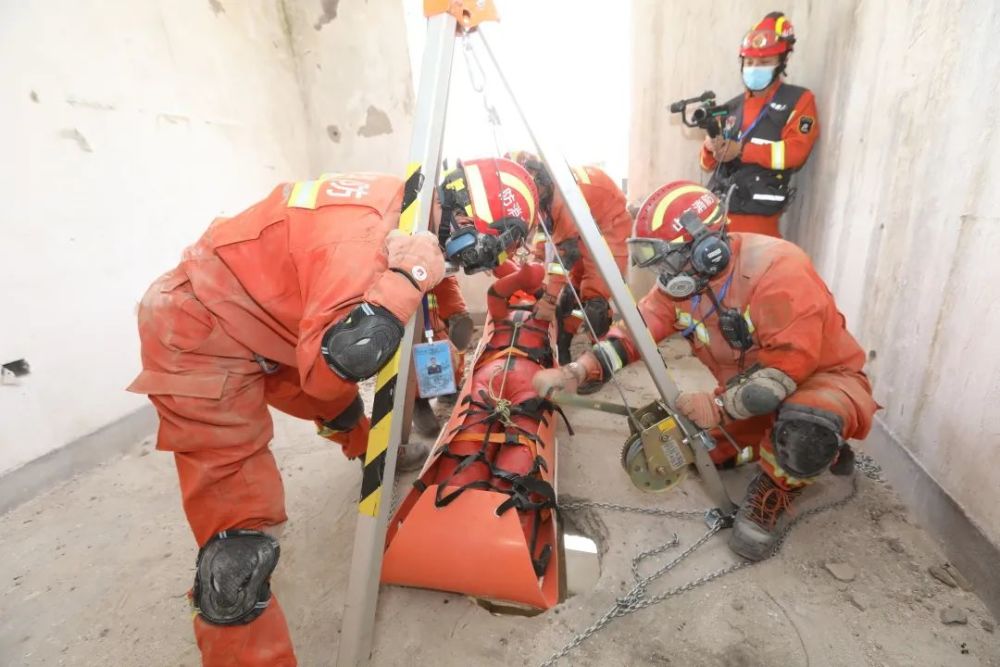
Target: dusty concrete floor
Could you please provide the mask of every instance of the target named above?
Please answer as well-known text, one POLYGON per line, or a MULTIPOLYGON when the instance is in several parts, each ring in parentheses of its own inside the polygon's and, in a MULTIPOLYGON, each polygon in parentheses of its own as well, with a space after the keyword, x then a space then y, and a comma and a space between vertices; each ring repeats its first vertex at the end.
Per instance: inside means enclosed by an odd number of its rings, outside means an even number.
MULTIPOLYGON (((804 520, 795 528, 779 556, 613 622, 558 663, 563 665, 856 666, 950 666, 1000 665, 1000 633, 993 634, 993 620, 975 594, 947 586, 928 574, 928 567, 944 562, 940 551, 886 485, 859 475, 859 496, 842 508, 804 520), (852 582, 837 581, 824 566, 829 563, 847 563, 857 574, 852 582), (944 625, 939 614, 950 606, 966 614, 965 625, 944 625)), ((0 517, 0 665, 193 666, 199 664, 185 600, 196 552, 181 513, 171 460, 145 440, 121 458, 63 484, 0 517)), ((667 558, 694 542, 705 530, 701 523, 589 511, 569 517, 600 542, 603 571, 595 588, 536 618, 495 617, 460 595, 396 588, 383 589, 373 665, 536 665, 603 614, 629 587, 629 560, 638 551, 662 543, 677 531, 681 543, 667 558)), ((313 434, 312 425, 278 416, 274 447, 285 477, 289 519, 274 587, 287 613, 302 666, 333 665, 352 541, 359 472, 313 434)), ((632 488, 616 462, 626 425, 598 413, 570 412, 578 436, 560 439, 559 490, 567 496, 649 506, 701 509, 709 503, 694 478, 663 496, 646 495, 632 488)), ((654 593, 735 561, 719 535, 651 589, 654 593)), ((706 383, 692 360, 678 358, 680 347, 670 346, 666 352, 682 385, 692 387, 706 383)), ((850 487, 830 479, 804 503, 807 507, 840 496, 850 487)), ((631 369, 622 378, 632 397, 651 396, 647 380, 631 369)), ((738 472, 729 478, 735 489, 741 481, 738 472)))

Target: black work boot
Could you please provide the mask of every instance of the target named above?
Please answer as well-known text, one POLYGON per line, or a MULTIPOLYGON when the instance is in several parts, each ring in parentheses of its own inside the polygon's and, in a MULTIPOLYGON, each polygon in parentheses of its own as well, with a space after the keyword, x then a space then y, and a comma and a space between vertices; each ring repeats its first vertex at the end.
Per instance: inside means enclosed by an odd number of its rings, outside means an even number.
POLYGON ((557 335, 556 345, 557 343, 557 356, 559 365, 564 366, 572 362, 571 350, 571 346, 573 338, 573 334, 565 331, 560 327, 557 335))
POLYGON ((760 471, 749 484, 746 496, 738 510, 728 544, 732 551, 748 560, 759 561, 769 556, 788 521, 788 509, 796 498, 801 494, 802 489, 786 490, 781 488, 764 472, 760 471))
POLYGON ((457 391, 449 394, 445 394, 437 397, 437 404, 443 406, 452 407, 456 404, 458 395, 457 391))
POLYGON ((413 410, 412 422, 418 433, 427 437, 436 437, 440 429, 440 425, 437 418, 430 405, 429 399, 423 398, 416 398, 413 410))
POLYGON ((839 476, 847 476, 853 473, 855 466, 855 453, 849 444, 845 443, 840 447, 836 461, 831 465, 829 469, 832 474, 839 476))
POLYGON ((402 472, 408 472, 420 469, 423 465, 429 453, 429 448, 426 444, 412 442, 401 444, 398 451, 396 469, 402 472))
POLYGON ((469 313, 459 313, 447 319, 448 329, 448 336, 451 341, 459 351, 465 351, 470 346, 474 331, 474 323, 469 313))

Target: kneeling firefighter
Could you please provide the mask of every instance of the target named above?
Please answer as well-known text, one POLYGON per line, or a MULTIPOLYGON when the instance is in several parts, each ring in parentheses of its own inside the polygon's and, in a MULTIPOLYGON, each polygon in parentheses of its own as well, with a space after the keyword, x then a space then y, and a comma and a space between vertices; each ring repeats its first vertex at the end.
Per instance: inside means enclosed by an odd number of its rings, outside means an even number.
MULTIPOLYGON (((546 225, 561 261, 548 258, 545 294, 536 307, 536 316, 540 319, 557 322, 557 350, 559 364, 570 363, 570 344, 584 321, 573 312, 579 308, 572 291, 565 288, 569 281, 582 301, 583 311, 598 337, 605 336, 611 324, 610 291, 582 240, 571 213, 561 195, 555 189, 551 176, 544 164, 537 156, 525 151, 517 151, 510 156, 528 170, 534 178, 539 193, 541 223, 546 225)), ((622 275, 626 277, 628 254, 626 243, 632 228, 632 219, 628 212, 626 197, 606 172, 594 166, 576 166, 571 170, 602 236, 607 243, 622 275)))
MULTIPOLYGON (((853 467, 853 454, 844 440, 865 437, 877 408, 869 382, 862 370, 866 355, 849 332, 833 298, 803 251, 787 241, 755 234, 726 234, 726 216, 715 194, 693 182, 674 182, 661 187, 646 200, 637 214, 635 237, 629 240, 630 255, 637 266, 658 271, 657 285, 638 303, 641 315, 657 343, 677 331, 687 338, 696 357, 707 366, 719 383, 714 392, 680 394, 675 407, 702 429, 710 429, 718 444, 711 454, 716 465, 733 465, 759 459, 760 468, 738 510, 729 545, 738 555, 757 561, 769 555, 787 519, 787 511, 803 488, 834 463, 841 473, 853 467), (722 425, 739 446, 735 448, 717 427, 722 425)), ((582 383, 601 384, 618 370, 640 357, 625 328, 615 325, 606 338, 566 367, 541 371, 535 377, 535 388, 543 397, 556 388, 574 392, 582 383)))
MULTIPOLYGON (((426 232, 411 236, 397 230, 404 185, 399 178, 375 174, 330 174, 316 180, 278 186, 267 198, 232 218, 216 220, 195 244, 186 249, 179 265, 155 281, 143 297, 138 314, 143 370, 128 389, 148 395, 160 415, 157 449, 174 452, 184 510, 200 550, 192 596, 195 634, 205 665, 261 665, 287 667, 296 663, 283 612, 270 591, 270 576, 279 558, 278 534, 286 518, 282 480, 269 446, 274 431, 268 407, 318 423, 319 434, 339 444, 348 459, 365 453, 369 426, 357 383, 376 374, 394 354, 404 333, 404 324, 416 311, 424 295, 444 277, 445 264, 437 234, 426 232)), ((421 458, 427 453, 400 448, 400 459, 421 458)), ((471 247, 494 247, 493 243, 472 239, 471 247)), ((497 198, 500 191, 487 188, 484 197, 497 198)))
POLYGON ((706 137, 701 152, 701 167, 713 173, 708 187, 720 195, 736 184, 729 208, 732 231, 756 233, 780 237, 779 220, 796 191, 791 186, 792 175, 806 164, 819 132, 818 119, 814 94, 806 88, 787 84, 783 80, 795 40, 792 24, 781 12, 771 12, 745 35, 740 48, 741 69, 745 92, 726 103, 727 115, 721 135, 706 137))

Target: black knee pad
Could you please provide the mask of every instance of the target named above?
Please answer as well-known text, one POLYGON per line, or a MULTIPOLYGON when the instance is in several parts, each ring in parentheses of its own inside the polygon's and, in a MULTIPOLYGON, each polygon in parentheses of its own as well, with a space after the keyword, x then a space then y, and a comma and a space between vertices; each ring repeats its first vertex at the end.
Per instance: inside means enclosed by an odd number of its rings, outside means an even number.
POLYGON ((471 316, 467 313, 459 313, 448 319, 448 336, 451 341, 459 351, 463 351, 467 349, 471 342, 474 331, 474 324, 471 316))
POLYGON ((600 296, 583 302, 583 310, 590 324, 599 339, 608 333, 611 324, 610 307, 608 301, 600 296))
POLYGON ((360 395, 356 395, 354 401, 339 414, 328 420, 323 422, 323 426, 338 431, 347 431, 355 427, 364 414, 364 404, 360 395))
POLYGON ((572 290, 567 287, 562 290, 557 301, 556 310, 556 316, 558 320, 568 317, 577 306, 577 302, 572 290))
POLYGON ((240 625, 249 623, 263 613, 270 601, 270 576, 279 561, 280 549, 276 539, 260 531, 235 529, 221 532, 211 538, 198 553, 193 598, 197 611, 206 622, 215 625, 240 625))
POLYGON ((841 433, 842 421, 839 416, 824 410, 786 404, 780 411, 772 433, 772 438, 778 463, 781 467, 793 476, 806 478, 818 475, 832 463, 842 443, 841 433))
POLYGON ((352 310, 347 317, 333 324, 324 334, 320 351, 330 368, 341 377, 350 381, 357 382, 375 375, 392 358, 404 334, 404 325, 389 311, 379 306, 361 303, 352 310))

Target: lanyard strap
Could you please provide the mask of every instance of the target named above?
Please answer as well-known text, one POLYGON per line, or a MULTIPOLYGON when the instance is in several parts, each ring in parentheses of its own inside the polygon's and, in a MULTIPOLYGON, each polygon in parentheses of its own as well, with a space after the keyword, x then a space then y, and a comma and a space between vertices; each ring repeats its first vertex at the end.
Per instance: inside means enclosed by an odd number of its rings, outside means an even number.
MULTIPOLYGON (((718 309, 714 303, 710 310, 699 320, 694 320, 694 313, 700 304, 701 294, 694 296, 691 302, 692 323, 682 331, 682 336, 688 337, 694 332, 698 325, 703 324, 706 319, 714 313, 718 309)), ((725 298, 733 278, 734 274, 730 274, 718 294, 718 300, 720 304, 725 298)))
POLYGON ((740 131, 736 140, 742 143, 750 134, 753 131, 764 116, 770 103, 781 87, 781 85, 779 85, 764 102, 760 111, 746 131, 740 131))
POLYGON ((736 140, 742 143, 750 134, 761 120, 766 112, 768 107, 768 102, 765 103, 761 110, 746 131, 741 131, 736 140))
POLYGON ((428 300, 428 296, 425 294, 422 298, 421 303, 422 307, 425 338, 427 343, 433 342, 433 331, 428 300))

